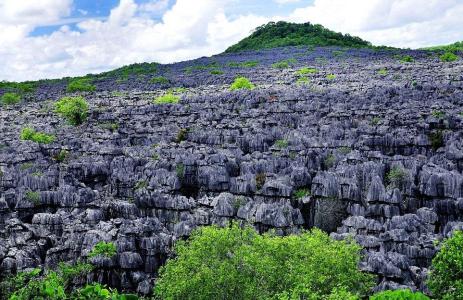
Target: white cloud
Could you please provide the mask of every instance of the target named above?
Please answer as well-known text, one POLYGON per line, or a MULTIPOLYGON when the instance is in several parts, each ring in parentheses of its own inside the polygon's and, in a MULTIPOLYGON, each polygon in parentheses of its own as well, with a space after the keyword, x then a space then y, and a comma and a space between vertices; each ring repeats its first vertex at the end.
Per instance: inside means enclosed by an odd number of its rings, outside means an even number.
POLYGON ((297 9, 290 17, 291 21, 319 23, 331 29, 360 36, 376 44, 383 44, 402 47, 419 47, 442 43, 446 43, 463 39, 463 34, 460 30, 463 26, 463 20, 461 16, 463 12, 463 2, 458 0, 337 0, 315 0, 314 4, 304 8, 297 9))
POLYGON ((279 4, 283 4, 294 3, 300 2, 302 0, 272 0, 275 2, 279 4))
MULTIPOLYGON (((72 0, 0 0, 0 61, 0 79, 20 80, 80 75, 103 71, 136 62, 151 61, 166 63, 219 53, 246 36, 256 27, 269 21, 283 19, 292 21, 320 23, 331 29, 358 35, 377 44, 416 47, 462 40, 463 16, 463 3, 459 0, 316 0, 312 5, 298 9, 286 17, 267 17, 243 13, 230 17, 227 13, 228 8, 237 6, 245 0, 178 0, 168 9, 169 0, 152 0, 143 4, 137 4, 132 0, 121 0, 107 18, 79 20, 76 31, 66 26, 72 5, 72 0), (36 27, 46 24, 64 25, 51 35, 32 37, 28 34, 36 27), (160 20, 152 16, 163 16, 160 20)), ((274 0, 282 3, 288 0, 274 0)))

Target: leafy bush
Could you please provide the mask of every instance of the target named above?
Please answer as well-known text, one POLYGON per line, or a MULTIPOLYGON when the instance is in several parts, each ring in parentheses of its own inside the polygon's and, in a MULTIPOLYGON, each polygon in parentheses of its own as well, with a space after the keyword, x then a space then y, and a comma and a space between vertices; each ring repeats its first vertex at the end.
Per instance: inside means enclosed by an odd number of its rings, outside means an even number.
POLYGON ((427 300, 431 299, 420 292, 413 292, 410 290, 406 289, 404 290, 396 290, 392 291, 390 290, 377 293, 369 297, 370 300, 427 300))
POLYGON ((444 62, 452 62, 458 60, 458 56, 451 52, 445 52, 444 54, 440 56, 440 60, 444 62))
POLYGON ((185 174, 185 167, 183 163, 180 163, 176 165, 176 174, 179 179, 183 179, 183 178, 185 174))
POLYGON ((35 131, 36 130, 30 127, 25 127, 27 128, 23 128, 20 134, 20 139, 23 140, 28 140, 41 144, 48 144, 52 143, 55 139, 55 136, 35 131))
POLYGON ((404 55, 406 56, 401 57, 400 61, 404 63, 409 63, 414 62, 414 58, 413 57, 409 55, 404 55))
POLYGON ((453 300, 463 300, 463 231, 456 231, 451 238, 444 241, 439 251, 432 261, 431 269, 428 279, 427 284, 433 295, 436 299, 453 300))
POLYGON ((337 77, 336 76, 335 74, 330 74, 326 75, 326 78, 329 80, 333 80, 337 77))
POLYGON ((230 89, 232 91, 244 89, 251 90, 255 88, 254 84, 251 83, 247 78, 243 77, 237 77, 233 83, 231 84, 230 89))
POLYGON ((91 258, 100 255, 110 258, 117 254, 117 252, 116 245, 112 242, 108 242, 100 241, 94 246, 92 250, 87 256, 91 258))
POLYGON ((230 67, 236 67, 251 68, 255 67, 259 65, 259 61, 247 61, 243 62, 239 62, 241 63, 235 62, 231 62, 227 64, 230 67))
POLYGON ((210 73, 212 75, 220 75, 224 74, 224 72, 220 70, 211 70, 210 73))
POLYGON ((189 130, 186 128, 182 128, 182 130, 181 128, 177 134, 175 142, 179 143, 186 140, 187 139, 189 130))
POLYGON ((151 82, 157 84, 167 84, 169 83, 169 79, 165 78, 167 77, 161 76, 157 76, 159 77, 155 77, 151 79, 151 82))
POLYGON ((77 97, 62 97, 59 101, 55 103, 55 112, 63 117, 68 120, 69 124, 76 126, 81 124, 87 119, 88 111, 88 104, 84 97, 79 96, 77 97))
POLYGON ((267 177, 265 173, 257 173, 255 176, 256 187, 258 191, 259 190, 262 189, 266 181, 266 177, 267 177))
POLYGON ((61 150, 53 157, 57 162, 62 162, 66 160, 69 155, 69 151, 63 149, 61 150))
POLYGON ((431 113, 431 115, 435 117, 436 118, 441 119, 445 118, 446 114, 445 116, 445 112, 438 110, 433 110, 431 113))
POLYGON ((70 82, 69 83, 67 87, 67 92, 73 93, 74 92, 92 92, 96 90, 96 87, 92 84, 90 79, 86 78, 81 78, 79 79, 75 79, 70 82))
POLYGON ((319 71, 315 68, 311 68, 306 67, 299 69, 296 73, 296 75, 301 76, 309 75, 310 74, 314 74, 318 72, 319 71))
POLYGON ((403 169, 399 167, 393 167, 386 176, 388 183, 396 187, 400 186, 406 177, 407 176, 407 172, 403 169))
POLYGON ((443 134, 441 130, 437 130, 429 133, 428 137, 430 141, 432 149, 435 151, 445 145, 443 137, 443 134))
POLYGON ((4 105, 10 105, 19 103, 21 100, 21 96, 15 93, 4 93, 0 99, 1 100, 0 102, 4 105))
POLYGON ((136 300, 139 298, 135 295, 129 294, 119 294, 116 290, 108 288, 98 283, 93 283, 75 291, 69 299, 90 300, 136 300))
POLYGON ((276 143, 274 144, 277 148, 284 149, 282 148, 287 148, 289 144, 287 140, 281 139, 274 142, 276 143))
POLYGON ((36 299, 59 300, 66 299, 65 289, 64 284, 65 284, 64 279, 55 272, 51 271, 52 272, 48 272, 46 276, 42 278, 33 278, 20 288, 13 293, 9 298, 11 300, 25 300, 36 299))
POLYGON ((378 74, 382 76, 386 76, 388 73, 387 69, 383 68, 379 70, 378 69, 378 74))
POLYGON ((176 104, 179 102, 180 98, 180 97, 171 93, 170 93, 165 94, 165 95, 157 97, 154 101, 155 104, 176 104))
POLYGON ((310 83, 310 79, 306 77, 301 77, 297 79, 296 83, 299 85, 305 85, 310 83))
POLYGON ((36 205, 40 204, 40 193, 37 191, 32 191, 30 190, 26 192, 25 195, 26 200, 27 200, 32 203, 36 205))
POLYGON ((360 272, 357 267, 360 257, 361 247, 353 242, 337 241, 333 240, 325 233, 317 229, 297 235, 283 237, 270 234, 260 235, 252 228, 248 226, 240 228, 236 223, 224 228, 213 226, 200 228, 194 231, 188 241, 178 241, 175 247, 176 258, 169 260, 160 270, 160 275, 154 290, 156 296, 162 299, 324 299, 331 294, 343 295, 365 295, 373 283, 372 275, 360 272))
POLYGON ((292 65, 296 64, 297 62, 297 60, 293 58, 288 59, 284 60, 275 63, 273 64, 272 65, 273 68, 281 69, 285 69, 288 68, 292 65))
POLYGON ((303 189, 299 189, 294 192, 294 196, 296 199, 300 199, 308 196, 311 194, 310 190, 302 188, 303 189))

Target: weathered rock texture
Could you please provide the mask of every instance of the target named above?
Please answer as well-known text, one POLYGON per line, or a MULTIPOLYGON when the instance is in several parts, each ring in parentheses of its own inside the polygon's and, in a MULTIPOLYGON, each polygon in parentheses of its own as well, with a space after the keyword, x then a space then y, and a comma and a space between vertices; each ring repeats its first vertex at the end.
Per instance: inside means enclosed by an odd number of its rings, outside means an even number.
POLYGON ((112 259, 92 259, 98 269, 88 276, 122 289, 148 293, 153 286, 157 271, 170 254, 174 240, 186 237, 198 226, 241 220, 252 224, 261 232, 272 228, 284 235, 316 226, 328 231, 338 240, 351 236, 366 249, 361 268, 379 275, 377 290, 405 286, 424 290, 423 280, 436 249, 435 243, 463 225, 463 62, 445 63, 422 52, 411 52, 417 62, 404 64, 390 53, 357 50, 334 56, 331 49, 318 49, 309 53, 303 49, 282 49, 255 53, 228 55, 162 67, 172 86, 190 86, 176 105, 154 105, 152 100, 163 91, 146 78, 133 78, 117 85, 114 78, 97 81, 98 93, 85 95, 91 106, 88 122, 78 127, 70 126, 52 112, 52 101, 63 95, 63 83, 45 84, 25 104, 0 108, 0 271, 2 276, 36 266, 54 267, 58 262, 84 259, 98 241, 114 241, 119 254, 112 259), (214 61, 223 66, 228 62, 259 59, 262 63, 254 68, 224 67, 225 75, 210 75, 208 69, 185 74, 183 67, 214 61), (44 145, 19 140, 19 132, 27 125, 58 136, 54 144, 44 145), (253 91, 228 92, 228 85, 237 74, 244 74, 259 86, 253 91), (310 84, 298 85, 296 70, 303 66, 316 67, 320 72, 309 76, 310 84), (286 70, 272 69, 269 64, 288 57, 298 58, 299 63, 286 70), (300 189, 310 190, 311 194, 298 199, 293 195, 300 189), (70 154, 62 163, 55 158, 62 149, 70 154), (326 74, 336 74, 336 79, 327 79, 326 74), (112 93, 116 89, 130 92, 112 93), (377 72, 384 67, 386 75, 377 72))

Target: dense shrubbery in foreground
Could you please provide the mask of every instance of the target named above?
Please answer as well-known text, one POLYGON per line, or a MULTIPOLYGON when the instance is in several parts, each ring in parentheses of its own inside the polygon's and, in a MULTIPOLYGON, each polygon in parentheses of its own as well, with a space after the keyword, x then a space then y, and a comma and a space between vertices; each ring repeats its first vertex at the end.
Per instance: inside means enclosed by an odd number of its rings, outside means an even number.
POLYGON ((439 299, 450 300, 463 300, 463 232, 457 230, 452 237, 443 242, 442 247, 433 260, 428 282, 427 283, 434 296, 439 299))
POLYGON ((15 93, 4 93, 0 98, 0 103, 4 105, 10 105, 19 103, 21 100, 21 96, 15 93))
POLYGON ((34 129, 30 127, 25 127, 27 128, 23 128, 20 134, 20 139, 23 140, 27 140, 35 142, 41 144, 48 144, 52 143, 55 139, 55 135, 45 134, 47 133, 38 132, 34 129))
POLYGON ((419 292, 413 292, 409 290, 397 290, 393 291, 386 291, 378 293, 374 295, 369 298, 371 300, 429 300, 430 298, 423 294, 419 292))
POLYGON ((177 256, 160 269, 160 276, 155 289, 155 295, 160 299, 354 299, 358 296, 366 295, 373 284, 373 276, 359 271, 357 267, 360 257, 360 246, 352 242, 334 241, 327 234, 317 229, 297 235, 282 237, 269 234, 260 235, 251 227, 240 228, 235 223, 227 228, 205 227, 196 230, 187 242, 179 241, 175 249, 177 256))

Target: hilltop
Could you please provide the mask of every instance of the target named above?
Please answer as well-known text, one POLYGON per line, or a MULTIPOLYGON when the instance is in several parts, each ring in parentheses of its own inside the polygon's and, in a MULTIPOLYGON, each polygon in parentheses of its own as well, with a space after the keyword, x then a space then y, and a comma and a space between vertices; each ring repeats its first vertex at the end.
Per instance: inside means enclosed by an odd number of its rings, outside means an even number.
POLYGON ((290 46, 335 46, 357 48, 372 47, 371 43, 360 38, 346 34, 338 33, 328 29, 318 24, 305 23, 301 24, 281 21, 279 22, 271 22, 256 28, 252 34, 226 50, 227 53, 249 50, 255 50, 272 48, 290 46))

